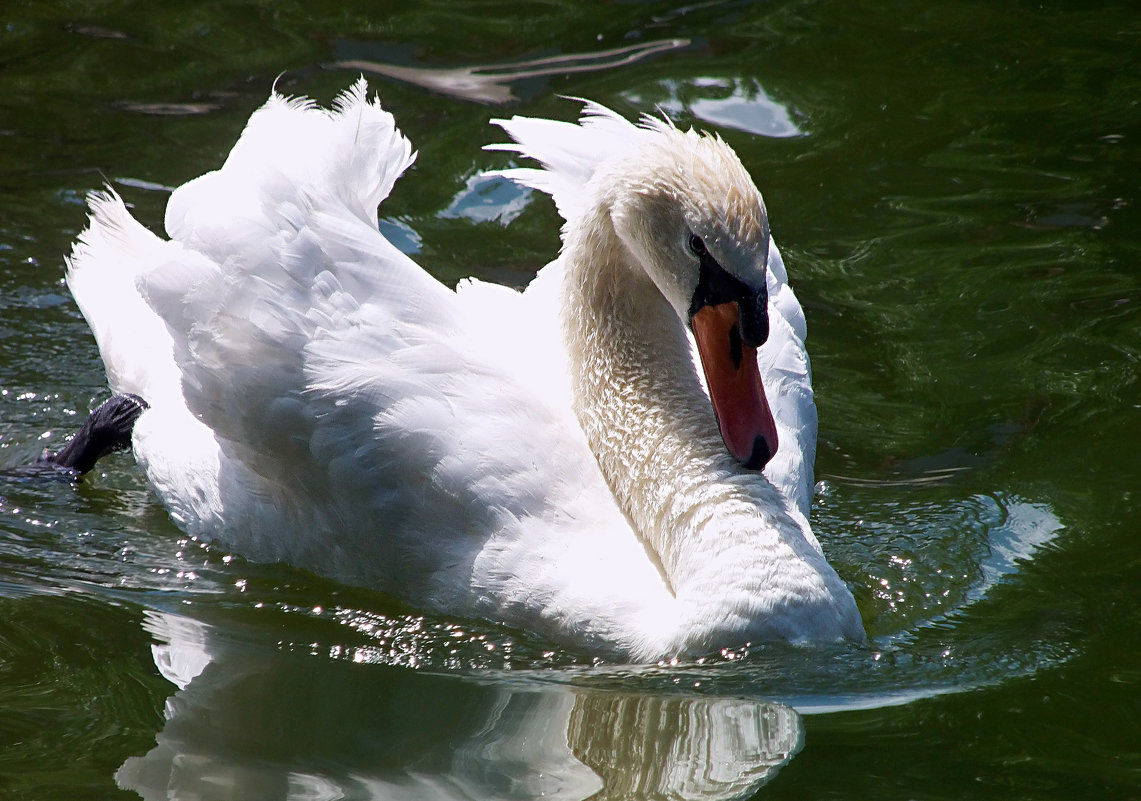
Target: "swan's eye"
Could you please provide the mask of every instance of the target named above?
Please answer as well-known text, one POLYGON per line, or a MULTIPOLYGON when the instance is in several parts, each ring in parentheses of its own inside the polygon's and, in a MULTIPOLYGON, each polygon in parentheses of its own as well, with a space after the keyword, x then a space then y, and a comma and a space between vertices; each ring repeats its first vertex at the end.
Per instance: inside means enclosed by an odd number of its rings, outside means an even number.
POLYGON ((699 257, 706 255, 708 251, 702 238, 695 234, 690 234, 688 241, 688 247, 692 254, 699 257))

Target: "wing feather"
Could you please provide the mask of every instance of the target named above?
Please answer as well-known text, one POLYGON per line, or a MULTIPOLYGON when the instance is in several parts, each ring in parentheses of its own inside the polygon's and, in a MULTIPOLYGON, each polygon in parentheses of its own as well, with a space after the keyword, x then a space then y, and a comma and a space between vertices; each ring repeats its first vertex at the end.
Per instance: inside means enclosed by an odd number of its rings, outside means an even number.
POLYGON ((165 216, 169 242, 145 231, 113 194, 92 197, 92 222, 73 254, 69 281, 99 341, 113 388, 152 397, 160 384, 165 393, 136 427, 136 451, 158 493, 188 532, 220 534, 253 559, 298 563, 353 583, 385 587, 399 596, 402 586, 429 587, 425 606, 454 604, 456 593, 473 593, 472 564, 493 532, 505 548, 523 521, 555 514, 620 515, 575 507, 584 485, 567 486, 565 476, 594 476, 597 470, 569 414, 536 391, 536 383, 492 345, 520 337, 488 324, 489 306, 501 319, 526 316, 519 292, 469 284, 461 299, 382 237, 375 209, 413 159, 410 146, 360 82, 330 112, 276 95, 255 115, 223 167, 175 190, 165 216))

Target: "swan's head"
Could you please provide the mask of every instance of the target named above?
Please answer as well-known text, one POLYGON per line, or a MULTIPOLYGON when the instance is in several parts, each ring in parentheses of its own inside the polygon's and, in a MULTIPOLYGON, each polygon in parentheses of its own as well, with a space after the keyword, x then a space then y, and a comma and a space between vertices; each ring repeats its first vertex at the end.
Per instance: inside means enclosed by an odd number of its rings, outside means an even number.
POLYGON ((767 339, 769 325, 766 268, 770 241, 767 214, 759 191, 732 149, 718 137, 681 132, 664 124, 654 132, 659 134, 632 153, 614 176, 610 190, 610 209, 615 232, 694 335, 721 433, 729 452, 748 468, 759 469, 775 454, 778 445, 775 425, 761 382, 756 351, 767 339))

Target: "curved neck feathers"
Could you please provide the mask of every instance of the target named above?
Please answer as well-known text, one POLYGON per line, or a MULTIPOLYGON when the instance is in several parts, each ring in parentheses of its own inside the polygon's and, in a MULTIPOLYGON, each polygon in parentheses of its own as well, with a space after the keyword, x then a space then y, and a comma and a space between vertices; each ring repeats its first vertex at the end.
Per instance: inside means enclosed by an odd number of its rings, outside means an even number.
POLYGON ((723 445, 711 405, 696 375, 685 330, 672 307, 619 239, 604 208, 567 231, 562 317, 571 369, 574 409, 608 484, 637 534, 657 557, 670 588, 678 595, 715 564, 710 547, 722 553, 746 546, 746 534, 773 525, 772 511, 785 508, 776 490, 760 475, 741 472, 723 445))

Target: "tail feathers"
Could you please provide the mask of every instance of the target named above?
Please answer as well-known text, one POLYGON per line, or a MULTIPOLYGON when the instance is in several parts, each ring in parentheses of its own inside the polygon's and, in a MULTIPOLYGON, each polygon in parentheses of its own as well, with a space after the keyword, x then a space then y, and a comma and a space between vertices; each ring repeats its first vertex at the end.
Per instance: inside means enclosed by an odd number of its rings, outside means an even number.
POLYGON ((139 395, 151 402, 165 393, 178 391, 179 377, 172 356, 171 337, 164 322, 148 305, 139 291, 139 285, 151 269, 173 259, 187 258, 180 246, 159 239, 132 218, 118 195, 109 190, 90 194, 88 200, 90 208, 89 226, 80 236, 68 258, 67 284, 92 330, 105 364, 109 382, 113 392, 139 395))

